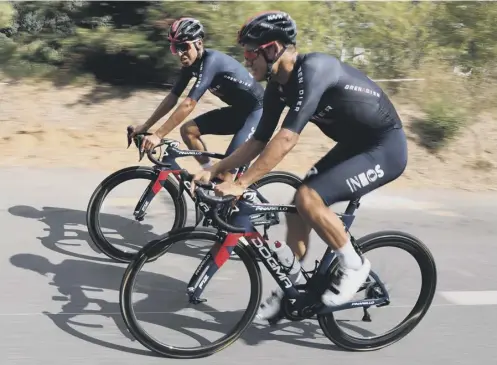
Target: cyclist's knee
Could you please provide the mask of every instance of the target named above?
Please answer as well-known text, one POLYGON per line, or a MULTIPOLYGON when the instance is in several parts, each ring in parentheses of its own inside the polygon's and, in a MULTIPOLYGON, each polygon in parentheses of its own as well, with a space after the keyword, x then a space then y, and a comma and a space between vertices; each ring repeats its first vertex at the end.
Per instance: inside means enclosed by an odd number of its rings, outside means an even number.
POLYGON ((200 137, 201 135, 198 127, 195 122, 192 120, 183 124, 180 129, 180 133, 183 139, 191 140, 191 139, 200 137))
POLYGON ((298 188, 294 198, 295 204, 299 212, 310 212, 314 210, 319 206, 324 204, 322 199, 318 193, 312 188, 304 184, 298 188))

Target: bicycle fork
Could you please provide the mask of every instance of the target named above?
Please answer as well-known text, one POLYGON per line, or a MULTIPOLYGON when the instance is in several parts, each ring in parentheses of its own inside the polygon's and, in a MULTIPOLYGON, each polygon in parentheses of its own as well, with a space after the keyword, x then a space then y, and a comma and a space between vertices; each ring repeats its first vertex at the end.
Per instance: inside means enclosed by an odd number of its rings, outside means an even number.
POLYGON ((189 297, 189 303, 196 304, 206 302, 208 299, 199 298, 210 280, 214 275, 229 258, 236 245, 243 234, 233 234, 222 235, 218 235, 219 239, 212 247, 203 259, 197 268, 189 282, 187 288, 187 293, 189 297))
POLYGON ((219 236, 219 240, 206 255, 195 271, 187 287, 187 291, 189 298, 189 302, 195 304, 204 302, 207 300, 200 297, 207 284, 214 275, 229 258, 239 240, 246 246, 252 247, 263 263, 278 283, 287 294, 288 298, 293 305, 300 295, 278 260, 274 256, 267 243, 259 233, 256 231, 247 233, 231 233, 219 236))
POLYGON ((179 174, 178 170, 168 170, 163 169, 158 171, 158 175, 156 179, 150 182, 149 184, 142 194, 134 210, 133 214, 136 220, 142 222, 146 214, 146 210, 154 198, 158 193, 164 186, 165 182, 168 178, 171 173, 175 175, 179 174))

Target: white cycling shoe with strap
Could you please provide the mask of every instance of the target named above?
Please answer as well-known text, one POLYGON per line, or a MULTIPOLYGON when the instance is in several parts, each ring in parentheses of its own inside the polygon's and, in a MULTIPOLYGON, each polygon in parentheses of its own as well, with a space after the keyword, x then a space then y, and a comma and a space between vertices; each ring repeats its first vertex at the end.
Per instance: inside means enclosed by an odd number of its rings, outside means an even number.
MULTIPOLYGON (((363 257, 363 265, 358 269, 345 268, 340 265, 332 281, 332 289, 327 289, 323 294, 321 298, 324 305, 329 306, 337 306, 345 303, 351 300, 368 277, 371 269, 371 264, 369 260, 363 257)), ((277 315, 281 306, 281 300, 284 294, 279 286, 260 306, 259 310, 256 317, 261 320, 269 320, 277 315)))

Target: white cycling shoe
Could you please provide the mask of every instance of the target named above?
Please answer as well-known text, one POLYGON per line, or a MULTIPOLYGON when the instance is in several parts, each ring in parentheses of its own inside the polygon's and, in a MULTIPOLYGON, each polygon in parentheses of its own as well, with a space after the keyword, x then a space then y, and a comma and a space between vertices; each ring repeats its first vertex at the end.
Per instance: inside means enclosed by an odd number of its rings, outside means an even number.
POLYGON ((327 306, 339 306, 351 300, 368 277, 371 269, 371 264, 369 260, 363 257, 363 265, 358 269, 352 269, 341 266, 338 268, 337 273, 332 283, 332 287, 334 290, 327 289, 323 294, 321 298, 322 302, 327 306))
POLYGON ((278 287, 275 291, 272 291, 271 295, 262 303, 260 305, 259 310, 256 317, 261 320, 268 320, 276 316, 280 310, 281 302, 282 298, 284 294, 282 290, 278 287))
MULTIPOLYGON (((329 289, 324 292, 321 298, 324 305, 329 306, 337 306, 345 303, 351 300, 368 277, 371 269, 371 264, 369 260, 364 258, 362 266, 356 270, 340 266, 336 273, 338 274, 334 279, 332 285, 333 291, 329 289)), ((261 320, 268 320, 276 316, 280 310, 281 300, 284 294, 281 288, 277 288, 260 306, 256 317, 261 320)))

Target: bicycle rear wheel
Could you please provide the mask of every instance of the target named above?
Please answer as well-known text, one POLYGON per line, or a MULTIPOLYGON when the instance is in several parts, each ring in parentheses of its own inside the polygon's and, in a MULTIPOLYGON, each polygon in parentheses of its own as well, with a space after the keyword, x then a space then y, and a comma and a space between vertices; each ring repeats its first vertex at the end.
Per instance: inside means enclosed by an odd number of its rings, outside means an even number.
MULTIPOLYGON (((135 257, 130 263, 124 274, 120 289, 120 308, 125 324, 133 336, 145 347, 165 357, 178 358, 197 358, 209 356, 225 348, 235 342, 254 319, 261 299, 261 293, 262 281, 259 267, 254 260, 254 254, 251 249, 237 242, 233 249, 240 259, 237 264, 239 269, 244 266, 247 272, 250 283, 250 293, 247 307, 243 312, 240 320, 229 330, 223 327, 221 332, 226 334, 212 343, 206 344, 199 340, 200 345, 192 347, 181 347, 164 343, 152 337, 139 322, 133 304, 133 290, 136 286, 142 290, 145 286, 141 286, 136 283, 137 277, 146 262, 153 262, 159 264, 163 268, 189 275, 190 269, 182 266, 173 270, 171 266, 161 263, 161 259, 177 245, 184 245, 185 241, 204 241, 213 246, 217 241, 217 231, 211 228, 193 227, 185 227, 167 234, 159 240, 148 243, 135 257)), ((189 321, 182 319, 175 333, 180 332, 184 335, 187 330, 197 341, 205 327, 192 332, 191 328, 198 328, 189 321)), ((163 316, 171 319, 168 323, 173 322, 171 308, 160 304, 160 308, 166 311, 161 314, 153 312, 155 319, 147 322, 157 323, 158 317, 163 316)), ((165 287, 166 280, 170 280, 170 276, 161 276, 163 280, 155 279, 161 291, 168 291, 167 299, 173 304, 176 300, 165 287)), ((176 286, 181 289, 179 299, 183 298, 186 303, 188 302, 187 290, 188 282, 175 280, 176 286)), ((200 276, 198 286, 208 288, 213 284, 209 281, 205 283, 200 276)), ((211 259, 210 264, 219 265, 219 256, 215 260, 211 259)), ((224 248, 213 247, 212 254, 224 248)), ((235 270, 237 280, 241 274, 240 270, 235 270)), ((223 316, 212 316, 214 322, 223 316)), ((195 272, 196 267, 191 267, 191 275, 195 272)), ((216 274, 220 273, 224 268, 223 264, 216 274)), ((227 312, 227 317, 233 316, 233 312, 227 312)), ((223 282, 222 286, 230 286, 223 282)), ((151 285, 145 285, 149 290, 151 285)), ((208 270, 203 267, 201 271, 208 270)), ((227 301, 223 296, 222 301, 227 301)))
MULTIPOLYGON (((324 333, 333 343, 342 348, 353 351, 369 351, 381 349, 400 340, 410 333, 421 321, 430 307, 436 290, 437 278, 436 264, 432 255, 425 245, 415 237, 402 232, 394 231, 383 231, 370 234, 360 238, 356 242, 363 254, 378 248, 389 247, 399 248, 405 251, 415 259, 421 271, 421 288, 416 303, 408 315, 395 327, 381 335, 368 337, 363 339, 354 337, 344 332, 338 324, 333 313, 324 315, 318 315, 318 321, 324 333)), ((338 263, 336 259, 329 269, 330 277, 337 268, 338 263)), ((376 290, 373 282, 369 288, 376 290)), ((387 304, 380 310, 388 310, 387 304)), ((372 270, 374 273, 374 263, 372 263, 372 270)))

